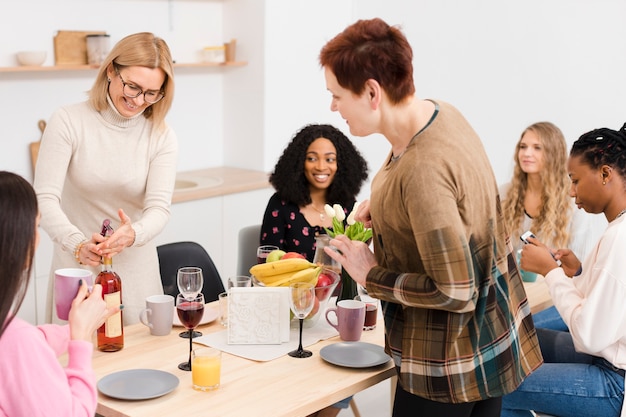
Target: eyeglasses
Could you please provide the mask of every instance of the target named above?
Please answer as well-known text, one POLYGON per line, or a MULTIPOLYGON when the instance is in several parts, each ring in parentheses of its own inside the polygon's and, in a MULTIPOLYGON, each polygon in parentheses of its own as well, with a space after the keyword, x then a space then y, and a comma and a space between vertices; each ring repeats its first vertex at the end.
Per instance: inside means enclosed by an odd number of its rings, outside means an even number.
POLYGON ((135 98, 143 94, 145 102, 151 104, 155 104, 163 98, 165 94, 163 91, 157 90, 148 90, 144 91, 140 88, 132 84, 126 83, 123 79, 117 67, 114 68, 123 85, 123 93, 125 97, 131 98, 135 98))

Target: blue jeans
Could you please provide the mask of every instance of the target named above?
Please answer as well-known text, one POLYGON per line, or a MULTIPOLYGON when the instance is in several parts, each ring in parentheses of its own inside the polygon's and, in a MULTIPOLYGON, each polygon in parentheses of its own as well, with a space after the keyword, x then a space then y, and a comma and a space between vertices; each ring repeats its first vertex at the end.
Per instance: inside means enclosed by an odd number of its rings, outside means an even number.
POLYGON ((554 306, 553 306, 532 315, 534 324, 536 328, 540 328, 549 329, 568 332, 569 330, 567 326, 554 306))
POLYGON ((349 406, 351 399, 352 401, 352 396, 350 396, 332 405, 332 407, 338 408, 341 409, 347 409, 349 406))
POLYGON ((570 333, 544 329, 536 329, 545 363, 526 378, 516 391, 503 397, 501 417, 531 417, 530 410, 562 417, 615 417, 619 416, 624 398, 624 377, 611 368, 611 364, 603 359, 575 351, 570 333))

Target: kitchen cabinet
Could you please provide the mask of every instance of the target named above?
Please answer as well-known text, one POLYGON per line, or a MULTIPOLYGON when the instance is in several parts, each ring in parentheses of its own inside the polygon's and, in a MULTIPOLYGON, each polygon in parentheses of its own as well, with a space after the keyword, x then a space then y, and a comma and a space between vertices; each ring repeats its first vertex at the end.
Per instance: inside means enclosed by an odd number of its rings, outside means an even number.
POLYGON ((33 324, 41 324, 45 322, 45 309, 48 286, 50 267, 52 257, 53 243, 46 233, 40 227, 40 242, 35 255, 33 267, 29 284, 24 300, 18 312, 17 316, 33 324))

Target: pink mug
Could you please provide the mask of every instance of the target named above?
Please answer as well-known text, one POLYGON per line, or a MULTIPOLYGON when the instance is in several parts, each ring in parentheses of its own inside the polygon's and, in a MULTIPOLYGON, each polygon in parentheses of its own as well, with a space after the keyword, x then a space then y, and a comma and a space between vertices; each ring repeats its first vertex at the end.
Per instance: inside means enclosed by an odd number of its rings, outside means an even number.
POLYGON ((62 320, 67 320, 72 302, 77 294, 80 280, 84 281, 89 287, 93 286, 93 273, 89 270, 77 268, 65 268, 55 270, 54 295, 57 317, 62 320))
POLYGON ((337 303, 337 307, 328 308, 325 314, 327 322, 333 327, 338 330, 340 338, 345 341, 356 341, 360 340, 364 325, 366 309, 366 305, 364 302, 356 300, 342 300, 337 303), (336 324, 331 321, 329 317, 329 313, 332 313, 336 316, 337 322, 336 324))

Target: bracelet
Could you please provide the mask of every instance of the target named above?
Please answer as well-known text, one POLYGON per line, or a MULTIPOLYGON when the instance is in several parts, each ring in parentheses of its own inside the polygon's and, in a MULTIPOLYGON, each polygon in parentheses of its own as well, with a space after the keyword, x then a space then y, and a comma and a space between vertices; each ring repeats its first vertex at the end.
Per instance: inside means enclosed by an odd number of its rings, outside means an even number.
POLYGON ((76 260, 80 265, 84 265, 80 260, 80 252, 84 244, 88 242, 88 240, 84 240, 78 244, 77 245, 75 249, 74 254, 76 260))

